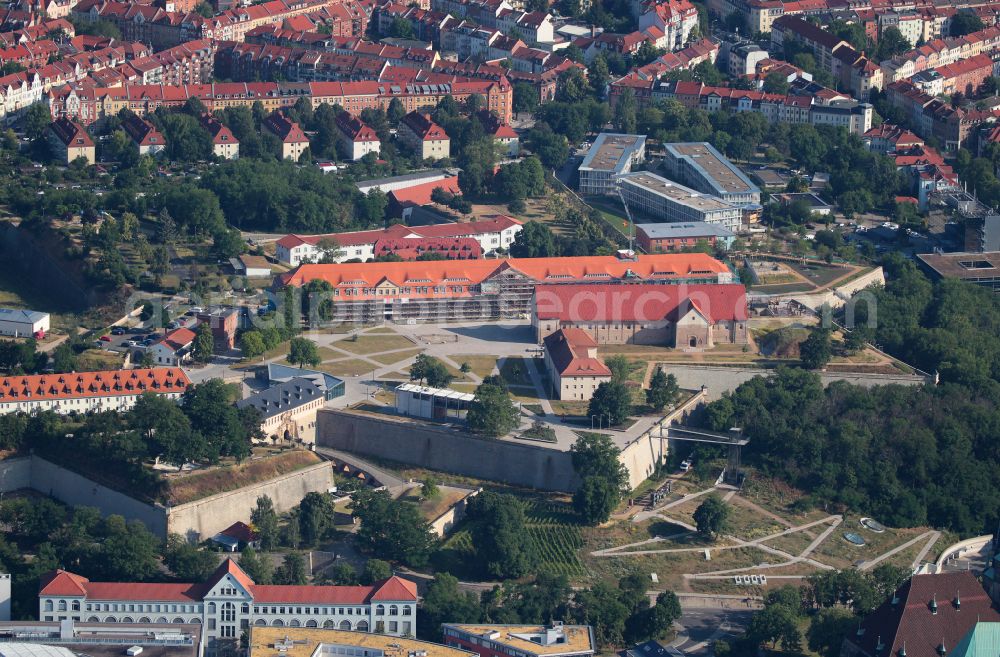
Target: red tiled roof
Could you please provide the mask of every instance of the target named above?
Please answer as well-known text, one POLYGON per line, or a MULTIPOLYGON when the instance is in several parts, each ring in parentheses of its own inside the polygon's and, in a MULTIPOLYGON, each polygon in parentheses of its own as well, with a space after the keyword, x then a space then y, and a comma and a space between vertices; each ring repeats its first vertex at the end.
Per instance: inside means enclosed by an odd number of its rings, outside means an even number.
POLYGON ((416 600, 418 595, 416 583, 412 581, 393 576, 382 582, 374 585, 375 590, 371 597, 372 601, 403 601, 416 600))
MULTIPOLYGON (((431 203, 434 190, 439 188, 454 195, 461 195, 461 190, 459 186, 457 177, 452 177, 391 191, 389 195, 398 204, 402 206, 422 206, 431 203)), ((418 231, 422 234, 425 228, 436 228, 434 227, 420 227, 412 232, 418 231)))
POLYGON ((250 543, 257 540, 258 536, 257 532, 251 527, 245 523, 238 521, 227 528, 218 533, 232 538, 244 543, 250 543))
POLYGON ((374 252, 375 257, 393 254, 400 257, 404 260, 417 260, 422 254, 431 253, 438 253, 445 259, 476 259, 481 257, 483 250, 478 241, 473 238, 426 238, 380 239, 375 243, 374 252))
MULTIPOLYGON (((614 256, 556 257, 540 258, 514 258, 490 260, 391 262, 379 263, 377 269, 366 263, 318 264, 304 264, 279 277, 280 284, 300 286, 317 279, 325 280, 335 287, 370 287, 383 280, 402 286, 416 285, 427 286, 443 285, 447 288, 446 295, 472 295, 467 289, 459 293, 451 291, 451 282, 464 288, 480 283, 501 271, 512 269, 539 283, 603 281, 622 279, 628 274, 631 280, 674 280, 717 275, 730 272, 725 265, 705 254, 642 254, 636 261, 622 260, 614 256)), ((443 294, 428 292, 427 297, 438 298, 443 294)), ((410 296, 418 296, 412 290, 410 296)))
POLYGON ((166 334, 162 340, 156 344, 161 344, 175 352, 189 345, 194 341, 196 334, 188 328, 178 328, 166 334))
POLYGON ((163 367, 159 368, 124 370, 114 370, 60 374, 25 375, 0 377, 0 402, 56 400, 78 398, 90 398, 140 394, 144 392, 163 393, 183 392, 191 382, 181 368, 163 367))
POLYGON ((308 586, 256 585, 234 560, 226 559, 216 570, 207 582, 198 584, 98 582, 92 582, 81 576, 62 570, 57 570, 42 577, 39 595, 58 597, 85 597, 89 600, 114 601, 172 601, 185 602, 202 600, 205 593, 223 578, 230 575, 253 596, 255 602, 276 603, 362 604, 371 601, 396 601, 415 602, 418 598, 416 583, 395 576, 371 586, 308 586))
POLYGON ((275 111, 265 119, 264 126, 278 137, 284 143, 308 143, 308 139, 297 123, 290 120, 281 111, 275 111))
POLYGON ((744 320, 748 318, 745 286, 739 284, 645 285, 595 284, 537 285, 535 293, 535 312, 540 319, 555 319, 572 322, 604 322, 661 321, 681 311, 688 303, 692 303, 710 322, 744 320))
POLYGON ((563 328, 545 337, 544 346, 546 352, 561 376, 586 377, 610 377, 612 373, 608 367, 598 358, 589 356, 589 350, 597 347, 596 341, 582 329, 574 328, 563 328))
POLYGON ((875 646, 879 640, 886 645, 881 654, 897 655, 905 642, 907 657, 940 657, 937 648, 943 642, 946 649, 950 651, 977 622, 1000 622, 1000 616, 985 591, 972 573, 964 571, 931 575, 915 575, 898 589, 890 600, 885 602, 861 623, 862 635, 849 635, 847 639, 870 655, 876 654, 875 646), (960 598, 960 609, 955 603, 956 597, 960 598))

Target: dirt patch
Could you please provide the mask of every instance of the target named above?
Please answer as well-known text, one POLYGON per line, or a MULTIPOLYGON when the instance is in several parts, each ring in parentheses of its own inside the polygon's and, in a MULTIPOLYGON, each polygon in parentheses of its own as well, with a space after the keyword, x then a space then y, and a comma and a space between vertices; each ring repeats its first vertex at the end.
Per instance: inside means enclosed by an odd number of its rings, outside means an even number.
POLYGON ((251 460, 238 465, 216 468, 168 479, 166 501, 171 506, 179 505, 274 478, 322 462, 315 453, 303 450, 293 450, 264 458, 251 460))

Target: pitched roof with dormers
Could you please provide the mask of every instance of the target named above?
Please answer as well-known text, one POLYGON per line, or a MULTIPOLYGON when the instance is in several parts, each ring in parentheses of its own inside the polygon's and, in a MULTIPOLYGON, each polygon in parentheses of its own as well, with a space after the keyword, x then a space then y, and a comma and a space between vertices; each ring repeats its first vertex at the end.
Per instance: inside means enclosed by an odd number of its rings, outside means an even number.
POLYGON ((160 367, 147 369, 117 370, 56 374, 23 375, 0 378, 0 403, 41 401, 135 395, 146 392, 159 393, 183 393, 191 383, 181 368, 160 367))

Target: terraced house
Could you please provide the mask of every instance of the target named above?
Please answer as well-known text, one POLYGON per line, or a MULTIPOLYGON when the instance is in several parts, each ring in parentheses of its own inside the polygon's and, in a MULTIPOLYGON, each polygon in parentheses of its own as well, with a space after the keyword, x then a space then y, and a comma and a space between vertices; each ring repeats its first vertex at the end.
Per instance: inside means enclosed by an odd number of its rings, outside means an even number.
POLYGON ((64 570, 57 570, 42 577, 39 595, 39 618, 45 621, 67 620, 112 623, 184 623, 201 625, 209 653, 231 641, 235 644, 243 632, 253 626, 327 628, 403 636, 412 635, 415 630, 417 594, 416 584, 396 576, 369 586, 320 586, 258 585, 231 559, 226 559, 205 583, 144 583, 96 582, 64 570))

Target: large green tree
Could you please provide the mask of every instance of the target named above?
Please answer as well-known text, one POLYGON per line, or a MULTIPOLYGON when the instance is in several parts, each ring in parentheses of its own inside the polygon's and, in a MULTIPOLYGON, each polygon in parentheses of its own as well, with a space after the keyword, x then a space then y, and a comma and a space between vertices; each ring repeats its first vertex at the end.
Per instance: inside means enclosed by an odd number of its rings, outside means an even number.
POLYGON ((486 380, 477 387, 474 398, 468 410, 466 420, 469 428, 475 432, 494 437, 503 436, 517 428, 520 418, 519 412, 512 401, 508 390, 499 382, 492 380, 486 380))

